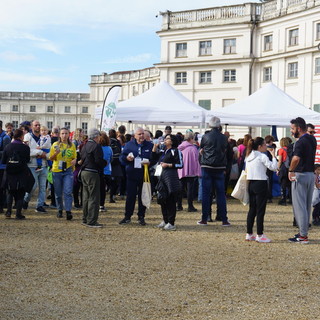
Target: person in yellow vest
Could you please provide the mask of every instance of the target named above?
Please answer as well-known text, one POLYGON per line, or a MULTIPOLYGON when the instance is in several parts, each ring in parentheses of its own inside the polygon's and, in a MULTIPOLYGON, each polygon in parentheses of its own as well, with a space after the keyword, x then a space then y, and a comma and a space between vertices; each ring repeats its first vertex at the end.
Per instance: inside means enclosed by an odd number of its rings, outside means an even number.
POLYGON ((58 210, 57 218, 63 218, 63 210, 65 207, 66 215, 66 220, 72 220, 72 215, 71 211, 73 198, 72 199, 73 183, 73 172, 76 161, 76 149, 74 144, 69 140, 70 133, 69 129, 63 127, 60 131, 59 140, 53 144, 50 150, 49 158, 53 163, 52 168, 54 189, 55 193, 56 203, 58 210), (64 207, 63 204, 63 197, 64 199, 64 207))

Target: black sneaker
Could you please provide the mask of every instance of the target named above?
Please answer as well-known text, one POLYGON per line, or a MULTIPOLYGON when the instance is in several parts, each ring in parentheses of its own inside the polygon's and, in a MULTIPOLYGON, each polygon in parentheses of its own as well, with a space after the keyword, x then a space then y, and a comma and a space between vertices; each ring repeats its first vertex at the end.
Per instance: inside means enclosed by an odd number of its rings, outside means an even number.
POLYGON ((28 208, 28 202, 24 201, 23 202, 23 207, 22 205, 23 209, 27 210, 28 208))
POLYGON ((194 207, 189 207, 187 211, 190 212, 197 212, 197 209, 194 207))
POLYGON ((49 205, 44 202, 43 205, 43 207, 49 207, 49 205))
POLYGON ((131 223, 131 219, 124 218, 118 223, 121 224, 127 224, 131 223))
POLYGON ((103 226, 103 224, 97 223, 93 224, 86 224, 87 227, 96 228, 102 228, 103 226))
POLYGON ((36 208, 35 212, 47 213, 47 211, 41 206, 40 206, 36 208))
POLYGON ((7 211, 5 214, 6 219, 7 218, 11 218, 11 212, 7 211))
POLYGON ((70 211, 66 211, 66 219, 68 220, 72 220, 73 216, 71 212, 70 211))
POLYGON ((20 220, 26 219, 25 218, 25 216, 23 215, 16 215, 15 219, 20 220))
POLYGON ((286 206, 286 200, 285 199, 281 199, 278 201, 278 205, 281 205, 286 206))
POLYGON ((318 218, 317 218, 313 220, 312 224, 315 226, 320 226, 320 219, 318 218))
POLYGON ((61 210, 59 210, 57 214, 58 219, 59 218, 62 218, 63 216, 63 211, 61 210))
POLYGON ((145 220, 143 219, 145 218, 139 218, 138 220, 138 224, 142 226, 145 226, 146 224, 145 220))
POLYGON ((176 211, 183 211, 183 207, 181 206, 180 208, 179 205, 176 209, 176 211))

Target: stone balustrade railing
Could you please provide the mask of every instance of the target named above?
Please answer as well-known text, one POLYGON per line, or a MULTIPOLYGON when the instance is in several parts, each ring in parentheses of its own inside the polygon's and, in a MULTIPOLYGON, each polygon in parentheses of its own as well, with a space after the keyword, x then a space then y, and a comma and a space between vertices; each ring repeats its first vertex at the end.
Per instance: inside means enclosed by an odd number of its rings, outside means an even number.
POLYGON ((249 22, 253 20, 266 20, 289 13, 297 12, 298 11, 320 5, 320 0, 272 0, 261 3, 247 3, 239 5, 219 7, 210 8, 175 12, 168 11, 159 13, 163 16, 162 23, 162 31, 172 29, 176 29, 206 26, 206 25, 223 24, 242 22, 249 22))
POLYGON ((155 68, 147 68, 149 69, 145 69, 137 71, 130 71, 122 73, 109 74, 105 73, 101 75, 92 75, 91 78, 91 84, 103 83, 108 82, 125 82, 131 80, 141 80, 146 78, 155 77, 159 76, 160 72, 159 69, 155 68))
POLYGON ((0 100, 41 100, 72 101, 76 100, 81 101, 89 101, 90 99, 90 94, 84 93, 57 93, 35 92, 13 92, 1 91, 0 94, 0 100))

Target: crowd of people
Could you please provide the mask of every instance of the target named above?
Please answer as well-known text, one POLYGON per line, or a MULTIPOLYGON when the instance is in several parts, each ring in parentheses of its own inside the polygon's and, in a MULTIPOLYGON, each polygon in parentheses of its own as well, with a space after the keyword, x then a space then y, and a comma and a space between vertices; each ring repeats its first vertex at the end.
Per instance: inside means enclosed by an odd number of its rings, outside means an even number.
POLYGON ((271 136, 252 138, 250 134, 246 134, 243 139, 233 140, 227 131, 223 132, 219 118, 213 117, 209 124, 210 129, 202 135, 189 129, 184 133, 173 134, 171 126, 166 126, 164 132, 158 129, 155 134, 140 127, 131 134, 126 133, 125 125, 120 126, 117 131, 112 129, 107 132, 101 132, 95 128, 90 129, 86 136, 80 128, 71 133, 69 128, 53 127, 51 132, 37 120, 23 122, 18 129, 13 130, 13 124, 7 123, 4 131, 0 120, 0 211, 4 213, 6 218, 11 218, 14 206, 16 210, 16 219, 24 220, 23 210, 28 209, 31 197, 37 190, 35 212, 47 213, 46 197, 51 199, 50 206, 57 209, 57 218, 73 219, 72 207, 83 209, 82 224, 89 227, 99 228, 104 226, 99 222, 99 212, 105 211, 106 196, 109 191, 109 202, 114 203, 117 195, 126 200, 123 219, 118 223, 124 225, 130 223, 138 200, 138 223, 142 226, 146 225, 146 208, 143 204, 142 193, 144 178, 144 167, 147 166, 151 178, 152 194, 156 197, 161 208, 163 220, 157 227, 167 231, 174 231, 177 211, 183 210, 183 197, 187 198, 187 212, 197 212, 194 204, 196 197, 202 204, 201 219, 196 223, 201 226, 207 226, 212 220, 212 204, 216 203, 216 219, 225 227, 230 227, 227 209, 227 189, 231 175, 237 178, 242 170, 246 171, 249 196, 249 209, 247 217, 247 231, 245 240, 265 243, 271 241, 264 233, 264 217, 267 204, 273 201, 272 188, 274 171, 278 177, 281 188, 281 198, 278 205, 293 204, 294 222, 299 228, 299 233, 289 240, 293 242, 308 243, 308 232, 311 209, 314 208, 312 216, 314 225, 320 225, 320 166, 314 166, 316 148, 315 129, 311 123, 307 125, 302 117, 291 120, 291 135, 296 140, 293 144, 291 137, 281 138, 280 147, 276 152, 275 138, 271 136), (252 231, 256 219, 257 235, 252 231))

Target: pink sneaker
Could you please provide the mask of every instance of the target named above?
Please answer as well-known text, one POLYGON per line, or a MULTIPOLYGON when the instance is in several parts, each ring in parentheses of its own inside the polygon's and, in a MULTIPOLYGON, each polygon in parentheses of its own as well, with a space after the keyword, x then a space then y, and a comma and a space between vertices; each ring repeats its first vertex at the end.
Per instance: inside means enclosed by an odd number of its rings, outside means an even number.
POLYGON ((256 237, 256 241, 260 243, 267 243, 271 242, 271 240, 263 234, 261 236, 257 235, 256 237))
POLYGON ((256 240, 256 236, 253 234, 248 234, 247 232, 245 240, 248 241, 255 241, 256 240))

